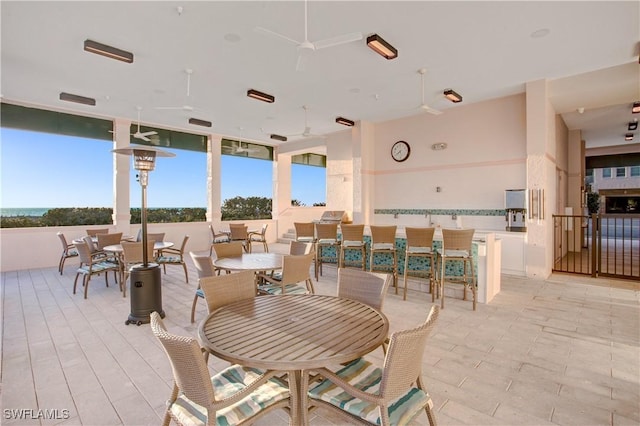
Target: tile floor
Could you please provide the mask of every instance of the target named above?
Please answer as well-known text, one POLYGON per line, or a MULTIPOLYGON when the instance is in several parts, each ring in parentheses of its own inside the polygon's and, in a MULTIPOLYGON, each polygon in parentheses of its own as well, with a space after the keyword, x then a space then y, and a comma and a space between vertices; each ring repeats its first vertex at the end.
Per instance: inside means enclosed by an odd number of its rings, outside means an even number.
MULTIPOLYGON (((479 305, 474 313, 470 302, 449 298, 428 344, 423 362, 423 373, 432 396, 439 425, 488 424, 511 425, 639 425, 640 419, 640 294, 638 282, 555 275, 545 281, 502 276, 502 292, 488 305, 479 305)), ((166 356, 147 326, 124 325, 130 311, 130 298, 123 299, 114 283, 107 289, 101 276, 92 280, 88 299, 71 293, 75 267, 70 263, 61 277, 54 268, 1 273, 2 361, 2 425, 62 424, 67 425, 159 425, 172 382, 171 371, 166 356)), ((188 320, 197 274, 189 262, 190 284, 185 283, 182 267, 168 267, 168 274, 163 276, 163 306, 170 331, 194 336, 197 326, 188 320)), ((424 319, 432 300, 414 281, 407 301, 390 291, 384 306, 393 331, 414 326, 424 319)), ((318 293, 335 294, 336 270, 329 266, 315 287, 318 293)), ((280 410, 256 423, 265 426, 289 424, 287 415, 280 410)), ((312 414, 312 426, 341 424, 328 413, 319 410, 312 414)), ((210 359, 212 371, 224 367, 224 361, 210 359)), ((381 362, 382 351, 376 351, 369 356, 375 362, 381 362)), ((197 319, 203 318, 206 308, 200 300, 197 319)), ((286 252, 287 246, 274 244, 271 251, 286 252)), ((426 424, 424 413, 413 423, 426 424)))

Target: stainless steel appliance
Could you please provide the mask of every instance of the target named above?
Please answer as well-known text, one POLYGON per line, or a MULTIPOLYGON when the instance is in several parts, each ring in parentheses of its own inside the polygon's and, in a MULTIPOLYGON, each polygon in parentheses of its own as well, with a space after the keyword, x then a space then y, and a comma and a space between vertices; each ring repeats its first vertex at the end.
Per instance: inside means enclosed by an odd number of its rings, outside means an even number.
POLYGON ((321 223, 335 223, 339 224, 346 220, 347 216, 345 211, 324 211, 320 219, 314 222, 321 223))
POLYGON ((505 219, 507 223, 506 231, 513 232, 526 232, 527 195, 527 189, 512 189, 505 191, 505 219))

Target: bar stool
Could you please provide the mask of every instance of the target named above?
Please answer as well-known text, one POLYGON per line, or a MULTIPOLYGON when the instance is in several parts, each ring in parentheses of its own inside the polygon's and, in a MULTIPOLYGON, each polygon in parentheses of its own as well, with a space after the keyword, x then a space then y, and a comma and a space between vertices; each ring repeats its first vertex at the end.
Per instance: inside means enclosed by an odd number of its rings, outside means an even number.
POLYGON ((315 274, 316 282, 318 279, 319 275, 322 275, 322 264, 326 261, 330 261, 334 262, 338 265, 340 243, 338 242, 337 231, 338 223, 316 223, 315 226, 316 239, 315 274), (335 256, 329 256, 325 255, 323 249, 332 247, 335 249, 335 256))
POLYGON ((407 278, 410 273, 419 274, 426 274, 429 279, 429 285, 433 303, 435 301, 434 276, 435 275, 434 252, 432 247, 435 228, 421 228, 405 227, 406 237, 405 262, 404 265, 404 291, 403 300, 406 300, 407 290, 407 278), (409 261, 410 257, 419 258, 423 259, 424 264, 418 265, 418 269, 409 270, 409 261), (427 258, 429 261, 428 268, 426 262, 427 258))
POLYGON ((361 261, 353 260, 349 261, 349 266, 356 266, 361 263, 361 270, 366 270, 366 244, 364 241, 364 225, 355 225, 351 224, 349 225, 341 224, 342 241, 340 247, 340 258, 339 267, 345 267, 346 262, 345 255, 347 251, 358 251, 361 255, 361 261))
POLYGON ((395 245, 395 239, 397 226, 393 225, 394 226, 370 226, 371 234, 371 239, 370 260, 369 269, 371 272, 376 271, 381 271, 385 272, 390 270, 393 276, 393 281, 396 295, 398 291, 397 281, 398 277, 398 270, 397 253, 395 245), (390 255, 392 263, 390 265, 384 263, 376 265, 374 262, 374 257, 376 253, 386 255, 390 255))
POLYGON ((471 272, 471 287, 473 295, 473 310, 476 311, 476 288, 475 275, 472 254, 472 241, 475 230, 473 229, 456 230, 450 229, 442 229, 443 242, 442 248, 437 250, 439 260, 440 272, 441 308, 444 308, 444 287, 446 267, 446 262, 455 261, 461 261, 463 264, 463 282, 464 287, 463 300, 466 300, 466 291, 469 284, 467 281, 467 262, 470 266, 471 272))

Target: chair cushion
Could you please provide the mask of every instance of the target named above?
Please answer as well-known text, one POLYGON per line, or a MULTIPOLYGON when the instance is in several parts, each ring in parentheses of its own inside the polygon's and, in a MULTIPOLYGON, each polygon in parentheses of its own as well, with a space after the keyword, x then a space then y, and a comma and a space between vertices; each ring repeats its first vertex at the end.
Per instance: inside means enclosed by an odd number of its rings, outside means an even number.
POLYGON ((182 263, 182 261, 181 257, 177 256, 160 256, 156 258, 156 262, 159 263, 182 263))
POLYGON ((391 243, 375 243, 372 245, 372 249, 375 250, 393 250, 395 247, 395 245, 391 243))
POLYGON ((205 298, 203 290, 200 288, 196 290, 196 295, 201 298, 205 298))
POLYGON ((364 242, 362 241, 354 241, 346 240, 342 242, 342 245, 345 247, 360 247, 364 246, 364 242))
MULTIPOLYGON (((240 401, 216 412, 216 425, 234 425, 240 423, 270 406, 289 397, 288 387, 277 378, 272 378, 240 401)), ((244 389, 262 373, 261 370, 245 368, 234 365, 211 378, 217 401, 227 398, 244 389)), ((206 408, 192 402, 181 394, 176 401, 169 407, 171 414, 178 420, 179 424, 192 425, 207 425, 207 412, 206 408)))
MULTIPOLYGON (((113 270, 118 266, 109 262, 100 262, 92 264, 91 272, 94 274, 106 271, 107 270, 113 270)), ((85 274, 89 274, 89 266, 83 265, 77 269, 77 273, 85 274)))
MULTIPOLYGON (((352 396, 328 380, 324 380, 311 388, 308 392, 309 397, 327 402, 347 412, 374 424, 381 424, 378 406, 372 403, 366 402, 352 396)), ((390 423, 394 425, 407 424, 427 405, 432 406, 432 402, 429 395, 419 388, 413 387, 389 404, 389 413, 390 423)), ((362 391, 373 394, 378 394, 382 374, 382 370, 361 358, 353 361, 336 372, 337 375, 346 380, 352 385, 362 391)))
POLYGON ((73 249, 69 249, 66 254, 66 257, 71 257, 78 256, 79 254, 75 248, 73 249))
POLYGON ((432 248, 430 247, 411 247, 411 246, 407 248, 407 253, 414 254, 427 254, 432 253, 432 248))
POLYGON ((314 237, 308 237, 300 236, 302 237, 297 237, 296 240, 300 242, 312 242, 314 241, 314 237))
POLYGON ((330 245, 337 244, 337 240, 332 238, 324 238, 318 240, 318 244, 323 245, 330 245))
MULTIPOLYGON (((444 256, 447 257, 457 257, 461 258, 465 257, 469 257, 469 252, 466 250, 453 250, 445 249, 444 252, 444 256)), ((437 252, 442 256, 443 254, 442 249, 438 249, 437 252)))
MULTIPOLYGON (((279 285, 259 285, 259 291, 263 293, 267 293, 273 295, 278 295, 282 294, 282 287, 279 285)), ((306 294, 308 290, 296 284, 289 284, 285 286, 285 294, 306 294)))

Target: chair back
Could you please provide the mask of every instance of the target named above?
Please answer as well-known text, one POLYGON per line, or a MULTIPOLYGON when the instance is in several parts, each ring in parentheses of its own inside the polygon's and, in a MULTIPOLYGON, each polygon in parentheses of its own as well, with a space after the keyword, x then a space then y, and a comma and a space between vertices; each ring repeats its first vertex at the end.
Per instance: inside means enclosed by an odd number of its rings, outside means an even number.
POLYGON ((231 224, 229 225, 230 229, 230 232, 231 240, 246 240, 248 237, 248 226, 243 224, 231 224))
POLYGON ((294 225, 296 233, 296 240, 301 238, 313 240, 315 239, 314 228, 314 222, 294 222, 294 225))
POLYGON ((337 235, 338 223, 316 223, 315 226, 316 237, 318 241, 325 239, 330 239, 337 240, 337 235))
POLYGON ((189 239, 190 238, 189 235, 185 235, 183 239, 183 241, 179 250, 181 255, 183 255, 186 247, 187 242, 189 239))
POLYGON ((313 245, 312 243, 297 241, 291 241, 290 244, 289 255, 305 255, 311 253, 313 249, 313 245))
POLYGON ((200 285, 204 293, 208 308, 208 312, 210 313, 222 306, 238 301, 256 297, 257 291, 255 281, 255 273, 252 271, 242 271, 236 273, 224 275, 217 275, 208 277, 204 277, 199 280, 200 285))
POLYGON ((211 257, 207 255, 199 255, 193 252, 189 252, 190 255, 193 261, 198 274, 198 278, 202 278, 215 275, 215 268, 211 257))
MULTIPOLYGON (((83 242, 74 243, 77 252, 78 252, 81 264, 89 265, 93 262, 92 256, 92 252, 90 247, 83 238, 83 242)), ((91 237, 84 237, 87 238, 91 239, 91 237)), ((94 244, 91 242, 92 246, 94 244)))
POLYGON ((342 241, 359 241, 359 242, 363 241, 364 233, 364 224, 344 224, 340 226, 342 235, 342 241))
POLYGON ((206 409, 215 401, 215 397, 208 369, 200 347, 196 339, 191 337, 174 335, 168 332, 158 312, 152 312, 150 318, 153 333, 162 345, 169 359, 172 368, 175 384, 185 397, 206 409))
POLYGON ((396 231, 397 227, 396 225, 388 226, 370 226, 371 234, 371 244, 395 244, 396 231))
POLYGON ((88 236, 92 237, 96 237, 98 233, 99 234, 105 234, 109 233, 109 229, 107 228, 100 228, 96 229, 86 229, 86 232, 88 236))
POLYGON ((268 227, 268 224, 264 223, 261 228, 260 235, 264 238, 266 236, 266 232, 268 227))
POLYGON ((282 286, 303 282, 310 279, 310 266, 314 256, 313 252, 308 254, 300 255, 285 255, 283 258, 283 265, 281 282, 282 286))
MULTIPOLYGON (((123 258, 124 264, 129 265, 131 264, 142 263, 144 262, 143 255, 143 249, 142 242, 130 242, 124 241, 121 243, 123 250, 123 258)), ((147 250, 148 254, 153 253, 154 245, 155 241, 151 240, 147 240, 147 250)))
POLYGON ((213 249, 216 255, 217 259, 229 257, 238 257, 242 256, 243 252, 243 246, 242 242, 235 241, 237 242, 221 243, 213 245, 213 249))
POLYGON ((97 250, 103 250, 105 246, 117 244, 120 244, 122 237, 122 232, 118 233, 111 233, 103 234, 97 233, 97 250))
POLYGON ((388 288, 393 279, 393 275, 389 274, 377 273, 348 268, 338 268, 337 297, 356 300, 366 304, 378 310, 382 311, 388 288))
POLYGON ((387 401, 393 400, 406 392, 421 375, 422 369, 423 356, 427 338, 434 326, 439 314, 439 306, 433 304, 424 323, 412 329, 395 332, 391 336, 384 362, 383 374, 380 385, 380 395, 387 401))
POLYGON ((147 239, 148 241, 151 240, 158 242, 162 242, 164 241, 165 233, 147 233, 147 239))
POLYGON ((57 235, 61 242, 63 250, 63 252, 65 255, 68 251, 68 250, 70 247, 63 233, 61 232, 57 232, 57 235))
POLYGON ((96 243, 94 243, 92 237, 87 235, 88 236, 84 236, 82 239, 85 243, 88 249, 90 254, 92 254, 98 251, 97 248, 96 243))
POLYGON ((429 228, 405 227, 406 237, 406 247, 426 247, 431 248, 433 244, 433 237, 435 232, 435 228, 429 228))
POLYGON ((443 250, 465 250, 471 253, 472 243, 473 236, 475 231, 474 229, 442 229, 443 245, 443 250))

